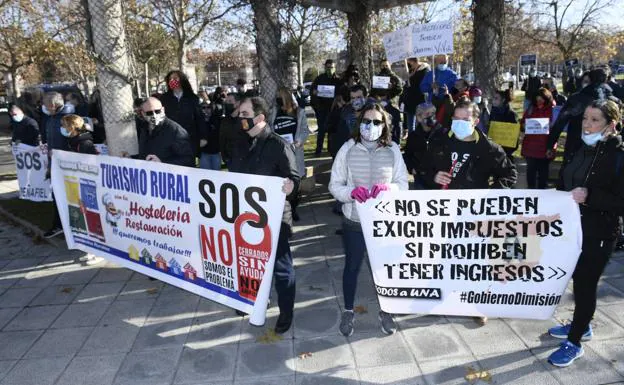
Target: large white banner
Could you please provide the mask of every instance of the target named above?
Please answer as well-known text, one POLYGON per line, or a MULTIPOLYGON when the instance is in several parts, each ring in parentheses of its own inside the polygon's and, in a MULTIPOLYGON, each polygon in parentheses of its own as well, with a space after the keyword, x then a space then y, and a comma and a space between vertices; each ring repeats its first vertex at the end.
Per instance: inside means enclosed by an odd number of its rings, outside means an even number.
POLYGON ((357 205, 381 309, 389 313, 406 314, 413 313, 543 319, 551 317, 572 274, 581 251, 582 237, 579 208, 569 193, 551 190, 443 190, 437 191, 414 191, 386 192, 378 198, 357 205))
POLYGON ((283 182, 280 178, 204 170, 129 159, 54 151, 52 162, 52 183, 68 246, 90 252, 126 267, 231 307, 251 314, 250 323, 257 325, 264 324, 285 197, 282 191, 283 182))
POLYGON ((19 186, 19 195, 20 199, 35 201, 52 201, 52 190, 49 178, 45 178, 48 170, 49 161, 46 146, 31 146, 21 143, 12 146, 12 151, 15 159, 17 175, 19 186))
POLYGON ((384 35, 383 40, 387 59, 391 62, 395 62, 403 60, 410 57, 423 57, 436 55, 453 53, 454 48, 453 41, 453 23, 450 19, 449 21, 412 25, 384 35))

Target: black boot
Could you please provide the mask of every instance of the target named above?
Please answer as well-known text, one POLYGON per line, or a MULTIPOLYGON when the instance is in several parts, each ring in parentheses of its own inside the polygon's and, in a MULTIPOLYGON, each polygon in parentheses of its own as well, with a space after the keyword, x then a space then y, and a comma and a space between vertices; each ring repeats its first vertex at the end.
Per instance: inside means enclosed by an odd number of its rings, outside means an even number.
POLYGON ((290 328, 292 324, 293 317, 293 313, 289 313, 280 313, 274 329, 275 333, 280 334, 286 333, 290 328))

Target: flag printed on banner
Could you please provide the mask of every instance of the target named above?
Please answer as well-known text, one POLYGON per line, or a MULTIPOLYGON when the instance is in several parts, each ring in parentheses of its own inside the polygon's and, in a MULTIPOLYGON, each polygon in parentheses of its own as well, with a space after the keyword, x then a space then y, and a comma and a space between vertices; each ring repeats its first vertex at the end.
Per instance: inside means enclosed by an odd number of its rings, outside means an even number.
POLYGON ((447 190, 437 192, 435 197, 424 191, 385 192, 378 198, 357 205, 381 309, 389 313, 408 314, 412 313, 540 319, 547 319, 551 317, 572 275, 581 251, 582 235, 579 208, 568 192, 549 190, 447 190))
POLYGON ((231 307, 251 314, 250 323, 257 325, 264 324, 285 198, 282 188, 283 180, 279 178, 203 170, 123 158, 109 157, 54 151, 52 163, 52 183, 68 246, 98 255, 126 267, 231 307))
POLYGON ((52 201, 52 190, 50 180, 46 175, 48 170, 49 164, 47 149, 46 145, 40 146, 31 146, 22 143, 12 146, 12 150, 15 161, 17 177, 19 185, 19 199, 35 201, 52 201))

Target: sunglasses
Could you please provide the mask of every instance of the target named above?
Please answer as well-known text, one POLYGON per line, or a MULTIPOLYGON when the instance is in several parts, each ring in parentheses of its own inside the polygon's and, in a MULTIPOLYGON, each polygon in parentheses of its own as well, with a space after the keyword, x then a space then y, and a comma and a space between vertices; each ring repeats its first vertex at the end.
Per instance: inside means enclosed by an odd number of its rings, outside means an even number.
POLYGON ((380 125, 384 122, 381 120, 376 120, 378 119, 373 120, 365 118, 363 120, 362 118, 362 123, 366 124, 367 125, 371 123, 372 123, 376 126, 380 125))
POLYGON ((161 113, 162 109, 156 109, 158 110, 148 111, 147 111, 143 113, 147 116, 154 116, 155 114, 158 115, 161 113))

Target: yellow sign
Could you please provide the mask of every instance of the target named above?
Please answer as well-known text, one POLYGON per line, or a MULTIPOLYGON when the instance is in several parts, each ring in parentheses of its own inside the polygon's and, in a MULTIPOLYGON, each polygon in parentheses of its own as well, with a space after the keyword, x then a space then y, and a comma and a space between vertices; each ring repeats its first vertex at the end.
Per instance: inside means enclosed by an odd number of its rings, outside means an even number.
POLYGON ((488 133, 489 138, 496 143, 504 147, 515 148, 517 144, 520 133, 520 123, 510 123, 494 121, 490 121, 490 127, 488 133))

